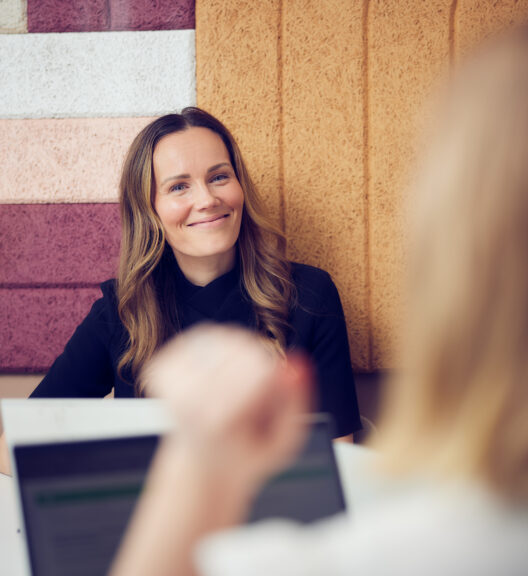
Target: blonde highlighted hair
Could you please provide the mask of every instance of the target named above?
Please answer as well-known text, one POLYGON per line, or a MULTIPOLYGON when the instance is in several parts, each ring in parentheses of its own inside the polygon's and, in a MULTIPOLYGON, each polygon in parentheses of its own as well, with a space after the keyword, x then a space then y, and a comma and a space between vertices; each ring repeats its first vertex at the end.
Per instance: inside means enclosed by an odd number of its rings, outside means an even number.
POLYGON ((279 349, 285 348, 289 310, 295 299, 295 289, 290 277, 290 265, 285 256, 286 242, 284 235, 270 220, 245 165, 242 155, 234 139, 225 126, 210 114, 196 107, 187 107, 179 114, 171 114, 158 118, 142 130, 132 143, 124 163, 120 185, 120 200, 122 231, 120 262, 117 285, 118 312, 128 334, 128 342, 117 367, 122 378, 131 381, 135 380, 142 366, 168 337, 180 329, 177 310, 177 298, 172 281, 174 272, 169 262, 172 257, 161 222, 154 208, 154 196, 155 186, 152 159, 156 145, 166 135, 196 127, 206 128, 218 134, 224 142, 236 175, 244 193, 244 207, 238 243, 242 288, 253 305, 257 330, 275 342, 279 349))
POLYGON ((528 500, 528 31, 524 27, 490 43, 460 69, 451 90, 430 157, 416 188, 417 225, 410 283, 410 322, 403 354, 405 370, 389 387, 380 442, 392 469, 477 477, 505 495, 528 500))

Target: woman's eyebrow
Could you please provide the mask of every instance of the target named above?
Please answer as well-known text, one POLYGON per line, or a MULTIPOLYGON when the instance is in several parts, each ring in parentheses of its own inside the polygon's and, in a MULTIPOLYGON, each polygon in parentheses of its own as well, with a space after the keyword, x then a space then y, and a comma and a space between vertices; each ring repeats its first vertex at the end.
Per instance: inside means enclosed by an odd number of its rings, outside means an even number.
POLYGON ((209 168, 207 171, 208 174, 218 169, 223 167, 227 167, 231 168, 232 167, 230 163, 228 162, 224 162, 217 164, 209 168))
MULTIPOLYGON (((166 183, 173 180, 184 179, 188 179, 192 178, 190 174, 180 174, 178 175, 170 176, 166 178, 161 182, 160 186, 162 186, 166 183)), ((207 170, 207 174, 211 173, 218 169, 223 167, 227 167, 232 168, 231 164, 228 162, 223 162, 212 166, 207 170)))
POLYGON ((173 180, 184 179, 188 179, 191 177, 190 174, 180 174, 178 175, 170 176, 166 178, 161 182, 160 186, 162 186, 166 183, 173 180))

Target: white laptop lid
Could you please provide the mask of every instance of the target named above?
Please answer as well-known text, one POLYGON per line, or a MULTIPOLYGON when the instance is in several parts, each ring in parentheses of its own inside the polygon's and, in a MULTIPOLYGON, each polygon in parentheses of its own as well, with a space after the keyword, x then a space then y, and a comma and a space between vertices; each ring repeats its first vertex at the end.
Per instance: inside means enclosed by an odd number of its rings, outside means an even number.
POLYGON ((0 404, 5 436, 10 449, 14 445, 56 442, 74 440, 136 436, 164 433, 174 424, 168 408, 162 400, 150 399, 3 399, 0 404))
POLYGON ((30 574, 30 563, 27 548, 20 539, 24 535, 23 516, 18 491, 13 489, 18 481, 16 465, 13 456, 13 446, 44 444, 58 442, 127 437, 148 436, 154 434, 161 434, 173 427, 173 420, 167 407, 161 400, 147 399, 1 399, 0 403, 0 411, 14 479, 2 478, 2 495, 16 495, 16 505, 3 509, 2 529, 7 532, 4 536, 1 551, 13 557, 7 558, 8 564, 14 569, 13 576, 25 576, 30 574), (9 545, 9 550, 4 550, 4 545, 9 545), (13 486, 7 486, 8 480, 13 486))
MULTIPOLYGON (((18 446, 14 446, 19 493, 23 507, 25 534, 33 576, 105 576, 142 487, 158 442, 159 436, 143 435, 138 437, 123 437, 18 446)), ((330 421, 322 416, 311 416, 311 429, 305 447, 294 462, 265 485, 254 502, 248 521, 253 521, 271 517, 283 517, 308 522, 343 511, 345 506, 330 434, 330 421)))

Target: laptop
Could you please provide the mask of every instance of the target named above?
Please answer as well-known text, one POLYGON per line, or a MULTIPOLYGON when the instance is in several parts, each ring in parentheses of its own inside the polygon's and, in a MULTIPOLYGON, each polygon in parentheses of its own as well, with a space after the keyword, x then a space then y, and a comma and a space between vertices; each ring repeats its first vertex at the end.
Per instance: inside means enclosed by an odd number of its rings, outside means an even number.
MULTIPOLYGON (((13 445, 13 459, 23 516, 26 541, 33 576, 77 576, 106 574, 141 490, 151 461, 159 441, 159 434, 147 433, 143 435, 128 436, 119 434, 112 438, 82 439, 67 442, 59 441, 13 445)), ((249 522, 271 517, 282 517, 304 522, 309 522, 346 510, 331 438, 331 422, 326 416, 310 416, 311 429, 306 446, 295 462, 266 485, 256 499, 249 517, 249 522)))

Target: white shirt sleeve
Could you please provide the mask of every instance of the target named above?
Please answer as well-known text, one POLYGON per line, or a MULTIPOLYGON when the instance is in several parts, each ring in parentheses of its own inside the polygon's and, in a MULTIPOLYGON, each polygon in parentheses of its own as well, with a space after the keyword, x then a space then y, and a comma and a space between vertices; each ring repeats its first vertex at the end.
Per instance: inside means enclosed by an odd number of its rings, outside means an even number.
POLYGON ((309 527, 292 522, 280 520, 265 521, 251 526, 245 526, 208 537, 197 546, 195 558, 200 576, 312 576, 324 574, 339 574, 340 549, 344 540, 350 535, 352 524, 345 516, 339 516, 332 519, 315 524, 309 527))
POLYGON ((196 549, 196 566, 200 576, 355 576, 363 574, 370 576, 487 576, 527 576, 528 567, 528 505, 511 506, 480 490, 477 484, 467 486, 422 491, 414 489, 404 497, 380 501, 373 510, 355 511, 354 517, 339 516, 307 526, 286 521, 275 520, 242 527, 210 536, 202 541, 196 549))

